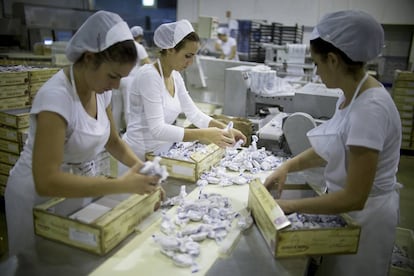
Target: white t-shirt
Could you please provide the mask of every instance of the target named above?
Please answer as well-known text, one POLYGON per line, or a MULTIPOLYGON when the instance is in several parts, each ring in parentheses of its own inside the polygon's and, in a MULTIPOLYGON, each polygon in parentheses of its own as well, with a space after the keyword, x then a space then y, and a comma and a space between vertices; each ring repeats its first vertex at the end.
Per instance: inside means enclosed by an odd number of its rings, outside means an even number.
MULTIPOLYGON (((378 150, 379 154, 377 169, 372 190, 371 195, 378 194, 395 189, 396 180, 395 178, 399 163, 401 140, 401 123, 398 111, 389 93, 383 88, 371 88, 356 98, 345 124, 344 129, 341 135, 346 147, 352 146, 360 146, 378 150)), ((344 184, 346 180, 346 175, 342 175, 340 167, 346 168, 347 155, 342 160, 338 160, 332 166, 328 164, 325 170, 331 170, 331 183, 340 183, 344 184), (337 167, 338 175, 334 172, 337 167)), ((346 114, 346 109, 339 110, 339 104, 344 100, 344 96, 341 96, 338 101, 335 114, 331 120, 335 120, 346 114)))
MULTIPOLYGON (((79 126, 74 126, 75 120, 80 116, 85 116, 80 131, 87 131, 91 132, 104 128, 108 123, 108 118, 106 113, 106 109, 109 105, 111 101, 112 92, 108 91, 102 94, 96 94, 98 115, 96 120, 87 116, 86 111, 80 110, 85 112, 80 114, 79 107, 79 97, 74 95, 73 88, 62 69, 40 88, 33 102, 30 114, 30 127, 27 142, 21 155, 25 157, 31 157, 36 130, 37 122, 36 115, 42 111, 52 111, 62 116, 67 121, 66 137, 65 142, 69 140, 76 130, 77 131, 79 126)), ((64 162, 80 162, 89 161, 96 157, 96 154, 101 152, 104 148, 92 149, 81 149, 81 142, 79 146, 79 150, 75 148, 68 148, 65 143, 64 154, 64 162)))
POLYGON ((21 154, 17 162, 10 173, 5 193, 9 239, 9 253, 13 255, 23 248, 33 246, 35 237, 33 226, 33 217, 32 212, 33 206, 45 201, 50 198, 40 196, 36 193, 32 170, 32 155, 37 123, 37 119, 36 114, 42 111, 49 111, 57 113, 65 119, 67 123, 63 156, 63 162, 73 162, 73 163, 93 160, 97 153, 101 152, 109 136, 109 120, 106 113, 106 109, 110 103, 112 93, 110 91, 102 94, 97 94, 97 108, 98 114, 97 119, 88 116, 85 110, 79 110, 81 104, 78 97, 76 96, 68 79, 62 70, 60 70, 40 88, 34 100, 30 114, 30 127, 27 141, 21 154), (102 136, 97 144, 93 140, 93 146, 90 146, 90 140, 86 133, 93 132, 98 130, 97 136, 102 136), (82 139, 75 139, 79 137, 82 139))
POLYGON ((129 100, 129 109, 130 113, 128 121, 127 130, 123 138, 131 147, 138 156, 143 160, 146 152, 154 151, 166 145, 176 142, 182 141, 184 136, 184 128, 173 125, 179 114, 184 113, 189 121, 199 128, 206 128, 212 118, 208 116, 198 109, 191 98, 186 88, 182 77, 180 73, 176 71, 172 71, 175 89, 175 94, 173 98, 166 89, 163 80, 153 64, 146 64, 140 68, 134 81, 129 100))
MULTIPOLYGON (((217 43, 222 46, 221 47, 224 55, 225 55, 225 59, 229 59, 229 57, 231 53, 232 48, 235 46, 237 47, 237 43, 235 39, 233 37, 229 37, 228 35, 226 43, 221 40, 219 39, 218 38, 217 43)), ((236 54, 233 60, 239 60, 237 53, 237 49, 236 51, 236 54)))

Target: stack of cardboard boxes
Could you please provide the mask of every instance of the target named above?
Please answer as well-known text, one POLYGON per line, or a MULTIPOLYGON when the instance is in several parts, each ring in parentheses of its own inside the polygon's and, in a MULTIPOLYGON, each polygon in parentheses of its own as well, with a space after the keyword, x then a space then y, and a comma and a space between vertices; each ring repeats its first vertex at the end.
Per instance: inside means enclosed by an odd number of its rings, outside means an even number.
POLYGON ((410 150, 414 150, 414 87, 414 72, 396 70, 392 89, 393 97, 395 103, 399 112, 401 120, 402 126, 402 140, 401 149, 410 150))

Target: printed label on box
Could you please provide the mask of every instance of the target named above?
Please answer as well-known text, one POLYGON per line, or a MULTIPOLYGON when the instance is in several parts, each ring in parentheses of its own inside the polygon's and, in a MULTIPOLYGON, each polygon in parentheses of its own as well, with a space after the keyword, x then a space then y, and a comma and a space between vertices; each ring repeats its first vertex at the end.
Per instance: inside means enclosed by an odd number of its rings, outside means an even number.
POLYGON ((183 166, 177 165, 172 165, 171 171, 175 174, 187 176, 192 176, 194 173, 194 169, 190 167, 183 166))
POLYGON ((76 241, 89 245, 93 246, 97 246, 97 242, 96 235, 92 233, 79 230, 80 229, 72 228, 73 227, 69 228, 69 238, 72 240, 76 241))

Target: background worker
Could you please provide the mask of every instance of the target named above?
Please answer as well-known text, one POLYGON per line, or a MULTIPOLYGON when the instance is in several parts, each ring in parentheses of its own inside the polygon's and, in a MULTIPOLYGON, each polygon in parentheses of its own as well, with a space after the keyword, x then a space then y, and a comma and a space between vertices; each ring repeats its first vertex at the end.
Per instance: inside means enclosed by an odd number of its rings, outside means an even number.
POLYGON ((219 58, 227 60, 239 60, 239 58, 237 54, 237 42, 234 38, 229 36, 229 31, 227 28, 222 27, 218 28, 217 33, 218 39, 216 40, 215 47, 216 51, 220 53, 220 57, 219 58))

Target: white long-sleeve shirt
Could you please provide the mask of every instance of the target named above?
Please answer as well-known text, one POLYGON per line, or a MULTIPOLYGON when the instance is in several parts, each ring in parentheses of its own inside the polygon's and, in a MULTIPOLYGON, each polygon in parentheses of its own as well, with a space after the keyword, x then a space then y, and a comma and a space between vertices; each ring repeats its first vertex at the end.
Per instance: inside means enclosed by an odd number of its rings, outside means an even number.
POLYGON ((173 125, 180 113, 184 113, 189 121, 199 128, 207 128, 212 118, 203 113, 194 103, 189 94, 186 88, 182 77, 179 72, 173 70, 172 74, 175 92, 174 97, 170 95, 164 84, 164 81, 153 64, 146 64, 139 69, 134 80, 129 97, 129 112, 127 130, 123 138, 140 158, 144 161, 145 153, 157 150, 174 142, 179 142, 183 140, 184 136, 184 128, 173 125))

